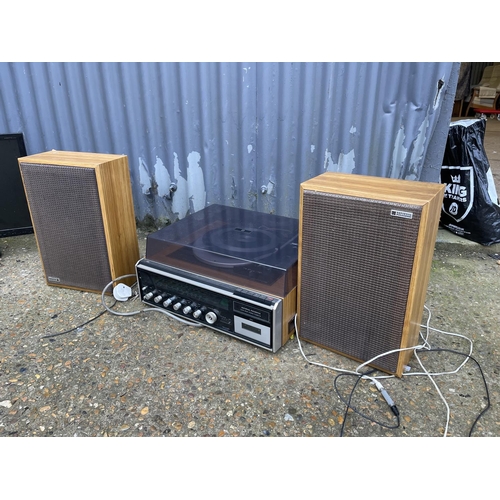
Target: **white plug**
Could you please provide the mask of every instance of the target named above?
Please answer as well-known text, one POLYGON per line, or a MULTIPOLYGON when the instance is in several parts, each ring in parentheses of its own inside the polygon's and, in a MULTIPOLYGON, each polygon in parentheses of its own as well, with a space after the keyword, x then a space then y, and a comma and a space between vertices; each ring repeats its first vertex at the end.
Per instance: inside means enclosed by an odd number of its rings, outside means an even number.
POLYGON ((113 290, 113 294, 114 298, 118 301, 127 301, 132 295, 132 289, 126 285, 122 283, 119 283, 119 284, 115 286, 113 290))
POLYGON ((386 401, 392 412, 397 416, 399 415, 399 411, 391 398, 385 389, 382 384, 375 379, 373 379, 373 381, 379 391, 382 395, 386 401))

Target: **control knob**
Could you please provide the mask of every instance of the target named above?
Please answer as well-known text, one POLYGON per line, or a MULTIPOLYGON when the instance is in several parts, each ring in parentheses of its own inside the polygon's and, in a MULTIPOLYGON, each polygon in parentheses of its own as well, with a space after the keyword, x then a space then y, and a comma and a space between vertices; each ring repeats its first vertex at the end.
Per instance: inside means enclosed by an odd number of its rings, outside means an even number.
POLYGON ((173 305, 173 309, 177 311, 178 310, 184 305, 186 304, 186 301, 184 300, 182 300, 173 305))
POLYGON ((163 299, 164 298, 163 295, 159 294, 161 295, 159 295, 154 298, 154 302, 157 303, 161 302, 163 299))
POLYGON ((197 307, 196 306, 195 304, 190 304, 192 305, 187 305, 187 306, 183 308, 182 312, 187 315, 190 314, 193 309, 193 307, 197 307))
POLYGON ((193 317, 196 319, 197 319, 206 311, 206 307, 202 306, 202 307, 196 309, 193 313, 193 317))
POLYGON ((144 295, 144 299, 147 300, 151 299, 153 297, 154 293, 152 292, 148 292, 148 293, 144 295))
POLYGON ((208 324, 212 325, 216 322, 218 318, 215 312, 211 311, 209 311, 205 316, 205 320, 206 320, 208 324))
POLYGON ((171 304, 172 304, 173 301, 177 299, 177 297, 176 296, 172 296, 163 302, 163 306, 166 308, 171 304))

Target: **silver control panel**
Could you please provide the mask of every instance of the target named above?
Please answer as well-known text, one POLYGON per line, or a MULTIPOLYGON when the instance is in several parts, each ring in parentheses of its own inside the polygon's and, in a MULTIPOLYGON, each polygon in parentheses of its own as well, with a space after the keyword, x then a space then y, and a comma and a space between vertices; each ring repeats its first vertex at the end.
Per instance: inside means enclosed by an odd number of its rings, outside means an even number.
POLYGON ((254 290, 238 287, 228 283, 218 281, 146 259, 141 259, 136 265, 137 280, 142 302, 154 307, 162 308, 174 314, 204 325, 214 330, 221 332, 266 349, 275 352, 282 346, 282 298, 267 295, 254 290))

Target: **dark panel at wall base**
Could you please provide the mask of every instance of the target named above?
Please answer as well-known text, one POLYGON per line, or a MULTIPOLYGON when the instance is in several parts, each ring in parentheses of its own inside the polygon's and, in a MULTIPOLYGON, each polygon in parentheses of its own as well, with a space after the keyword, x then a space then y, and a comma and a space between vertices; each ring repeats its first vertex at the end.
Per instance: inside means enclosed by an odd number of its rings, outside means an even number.
MULTIPOLYGON (((439 216, 441 185, 390 179, 377 179, 363 176, 328 173, 303 183, 301 189, 299 260, 299 330, 300 338, 362 362, 368 361, 384 353, 411 346, 418 338, 417 323, 421 318, 433 251, 439 216)), ((408 356, 396 352, 374 360, 371 365, 386 372, 400 375, 408 356)))
POLYGON ((26 155, 26 151, 23 134, 20 133, 16 134, 0 134, 0 237, 12 236, 33 233, 33 229, 29 211, 23 187, 21 176, 19 171, 18 158, 26 155))

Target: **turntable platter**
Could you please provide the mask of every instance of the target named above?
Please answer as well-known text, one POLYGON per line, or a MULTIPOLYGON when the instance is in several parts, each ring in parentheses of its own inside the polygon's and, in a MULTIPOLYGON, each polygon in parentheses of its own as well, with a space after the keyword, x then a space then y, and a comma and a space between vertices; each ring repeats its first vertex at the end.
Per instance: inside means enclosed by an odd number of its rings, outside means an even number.
POLYGON ((193 250, 196 257, 203 262, 220 267, 232 267, 240 265, 245 265, 247 260, 257 260, 268 256, 277 251, 279 245, 275 234, 265 229, 246 228, 236 227, 225 227, 206 232, 195 244, 193 250))
POLYGON ((149 260, 195 274, 201 278, 206 277, 283 297, 290 293, 297 283, 298 241, 298 220, 282 216, 215 204, 213 204, 147 236, 146 256, 149 260))

